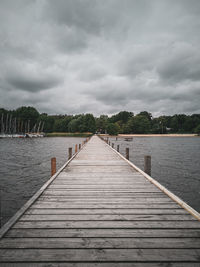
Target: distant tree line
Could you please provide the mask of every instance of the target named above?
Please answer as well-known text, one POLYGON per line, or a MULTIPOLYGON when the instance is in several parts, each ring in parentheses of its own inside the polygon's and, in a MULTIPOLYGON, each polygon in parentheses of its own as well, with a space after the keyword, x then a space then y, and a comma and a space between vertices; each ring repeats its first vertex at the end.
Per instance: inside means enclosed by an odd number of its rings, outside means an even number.
POLYGON ((0 113, 1 126, 0 131, 5 131, 5 125, 9 125, 9 127, 14 127, 24 133, 28 128, 31 129, 40 123, 44 125, 43 131, 47 133, 56 132, 69 132, 73 133, 78 132, 106 133, 114 135, 119 133, 134 134, 146 134, 150 133, 155 134, 178 133, 200 133, 200 114, 187 115, 183 114, 176 114, 172 116, 160 116, 156 118, 153 118, 151 112, 143 111, 135 115, 131 112, 126 111, 122 111, 112 116, 102 115, 98 117, 94 117, 93 114, 65 115, 49 115, 45 113, 40 113, 33 107, 23 107, 25 106, 12 110, 8 110, 1 108, 0 113))

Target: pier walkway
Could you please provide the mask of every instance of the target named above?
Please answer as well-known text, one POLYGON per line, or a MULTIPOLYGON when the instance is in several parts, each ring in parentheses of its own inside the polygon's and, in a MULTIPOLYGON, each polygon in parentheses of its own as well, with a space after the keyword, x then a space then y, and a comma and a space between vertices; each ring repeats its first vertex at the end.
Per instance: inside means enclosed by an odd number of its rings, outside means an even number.
POLYGON ((133 168, 129 162, 123 158, 97 136, 93 136, 83 148, 62 170, 55 174, 17 214, 4 226, 0 232, 2 236, 0 240, 0 266, 41 266, 52 267, 56 266, 63 267, 141 267, 172 266, 179 267, 200 266, 200 222, 193 216, 148 180, 143 173, 133 168))

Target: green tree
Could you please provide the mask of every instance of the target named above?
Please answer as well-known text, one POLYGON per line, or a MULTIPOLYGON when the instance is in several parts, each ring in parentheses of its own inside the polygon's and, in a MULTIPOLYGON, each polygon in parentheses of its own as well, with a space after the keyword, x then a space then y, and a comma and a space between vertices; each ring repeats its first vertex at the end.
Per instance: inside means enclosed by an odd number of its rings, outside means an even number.
POLYGON ((152 114, 146 111, 143 111, 139 113, 138 116, 143 116, 146 117, 150 122, 152 119, 152 114))
POLYGON ((107 133, 110 135, 118 135, 120 129, 119 128, 118 124, 114 123, 109 123, 107 126, 107 133))
POLYGON ((79 122, 78 117, 77 119, 73 119, 69 122, 68 126, 68 130, 73 133, 76 132, 80 131, 79 130, 79 122))
POLYGON ((143 132, 143 134, 151 132, 150 131, 150 127, 151 125, 149 121, 145 116, 138 115, 134 117, 129 120, 127 124, 127 129, 129 132, 130 133, 142 134, 143 132))
POLYGON ((102 115, 98 118, 96 118, 96 127, 97 131, 101 133, 105 133, 108 122, 108 116, 106 115, 102 115))
POLYGON ((200 135, 200 123, 194 130, 195 133, 199 135, 200 135))
POLYGON ((128 120, 132 117, 133 117, 133 113, 131 112, 126 111, 122 111, 112 116, 109 120, 109 122, 114 123, 118 121, 122 121, 122 123, 127 123, 128 120))
POLYGON ((93 114, 85 114, 83 118, 84 131, 86 132, 90 132, 95 133, 96 129, 96 122, 94 117, 93 114))
POLYGON ((27 106, 23 106, 17 109, 16 110, 16 115, 21 121, 26 122, 29 120, 30 120, 30 127, 32 128, 34 126, 38 119, 40 114, 39 113, 34 107, 29 107, 31 106, 25 107, 27 106))

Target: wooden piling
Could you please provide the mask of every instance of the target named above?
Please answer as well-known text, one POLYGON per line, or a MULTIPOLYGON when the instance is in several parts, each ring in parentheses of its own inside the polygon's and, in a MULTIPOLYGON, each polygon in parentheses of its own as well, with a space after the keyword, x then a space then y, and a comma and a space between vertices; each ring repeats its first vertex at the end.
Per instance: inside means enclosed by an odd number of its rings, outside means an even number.
POLYGON ((79 151, 81 148, 81 144, 79 144, 79 151))
POLYGON ((56 172, 56 158, 54 157, 52 158, 51 159, 51 176, 53 176, 56 172))
POLYGON ((130 160, 129 159, 129 148, 126 148, 126 159, 130 160))
POLYGON ((72 149, 71 146, 68 150, 68 161, 72 156, 72 149))
POLYGON ((76 143, 75 148, 75 153, 79 152, 78 151, 78 145, 76 143))
POLYGON ((117 152, 119 152, 119 145, 117 145, 117 152))
POLYGON ((144 158, 144 172, 151 176, 151 156, 149 155, 145 155, 144 158))
POLYGON ((112 148, 114 148, 114 143, 112 143, 112 148))

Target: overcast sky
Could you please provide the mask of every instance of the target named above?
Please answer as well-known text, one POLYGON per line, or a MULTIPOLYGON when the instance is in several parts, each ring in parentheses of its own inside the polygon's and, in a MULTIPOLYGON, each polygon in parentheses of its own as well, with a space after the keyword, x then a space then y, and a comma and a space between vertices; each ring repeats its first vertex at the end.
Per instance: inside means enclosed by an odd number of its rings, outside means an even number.
POLYGON ((39 112, 46 112, 50 114, 63 114, 92 113, 96 115, 103 114, 112 114, 124 110, 131 111, 135 113, 146 110, 157 116, 163 114, 185 113, 187 114, 200 113, 200 0, 37 0, 0 0, 0 107, 14 109, 23 105, 36 107, 39 112))

